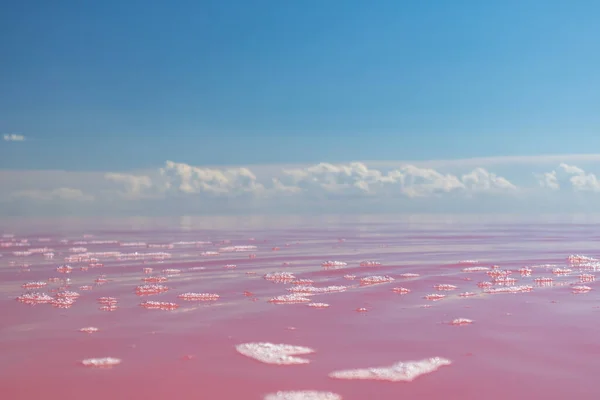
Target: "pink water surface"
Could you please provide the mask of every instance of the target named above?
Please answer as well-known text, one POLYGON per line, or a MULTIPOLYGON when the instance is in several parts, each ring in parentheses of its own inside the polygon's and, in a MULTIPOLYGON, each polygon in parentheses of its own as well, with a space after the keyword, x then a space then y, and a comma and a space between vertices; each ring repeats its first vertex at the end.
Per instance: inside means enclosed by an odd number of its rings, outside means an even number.
POLYGON ((362 217, 284 217, 91 220, 87 219, 7 220, 0 223, 3 236, 0 240, 0 397, 8 399, 263 399, 269 392, 306 390, 332 392, 346 399, 600 399, 596 376, 600 368, 600 305, 596 275, 600 263, 593 259, 569 263, 570 254, 599 258, 597 221, 574 219, 467 218, 462 216, 362 217), (395 363, 421 360, 433 357, 445 358, 450 363, 409 381, 338 379, 330 375, 335 371, 389 366, 395 363), (300 356, 305 362, 287 365, 266 364, 241 353, 236 346, 258 342, 302 346, 314 351, 300 356), (31 305, 15 300, 21 295, 38 292, 64 302, 31 305), (82 365, 83 360, 106 357, 121 361, 110 369, 82 365), (291 304, 269 301, 290 294, 310 300, 291 304), (64 261, 72 255, 104 252, 76 261, 64 261), (272 279, 279 272, 289 272, 297 279, 272 279), (246 251, 232 252, 231 246, 257 246, 246 251), (138 286, 160 285, 155 294, 138 286), (52 260, 41 253, 55 253, 52 260))

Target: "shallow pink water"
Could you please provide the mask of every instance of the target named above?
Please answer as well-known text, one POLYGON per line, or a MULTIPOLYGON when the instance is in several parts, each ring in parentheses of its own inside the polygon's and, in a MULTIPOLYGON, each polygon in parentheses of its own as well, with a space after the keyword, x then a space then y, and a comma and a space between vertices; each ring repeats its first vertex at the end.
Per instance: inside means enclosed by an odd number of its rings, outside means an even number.
POLYGON ((164 219, 106 220, 4 220, 0 251, 0 340, 0 394, 6 399, 168 399, 259 399, 278 391, 311 390, 337 393, 343 399, 443 398, 448 399, 598 399, 600 390, 595 381, 600 350, 600 306, 596 276, 600 262, 571 263, 566 258, 574 253, 600 259, 596 244, 598 224, 566 220, 467 219, 463 217, 391 218, 376 217, 313 219, 293 218, 249 219, 197 217, 176 221, 164 219), (409 381, 340 379, 330 376, 336 371, 390 366, 394 363, 423 360, 433 357, 445 358, 449 363, 409 381), (313 350, 308 354, 290 355, 304 360, 284 365, 264 363, 235 349, 239 345, 257 342, 298 346, 313 350), (32 305, 15 300, 26 293, 48 294, 55 302, 32 305), (108 357, 121 361, 110 369, 82 365, 83 360, 108 357), (231 246, 257 246, 246 251, 232 252, 231 246), (87 254, 78 261, 64 258, 87 254), (269 301, 284 295, 284 303, 269 301), (42 256, 52 251, 54 259, 42 256))

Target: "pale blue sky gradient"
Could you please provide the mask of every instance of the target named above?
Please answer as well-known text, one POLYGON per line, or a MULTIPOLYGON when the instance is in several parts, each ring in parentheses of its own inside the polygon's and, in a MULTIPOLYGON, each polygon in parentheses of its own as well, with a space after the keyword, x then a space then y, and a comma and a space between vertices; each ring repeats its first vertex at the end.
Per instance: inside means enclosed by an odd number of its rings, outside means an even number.
POLYGON ((95 2, 23 0, 2 2, 0 17, 0 134, 25 134, 27 142, 0 142, 0 169, 124 170, 157 167, 169 159, 194 165, 338 162, 356 160, 423 160, 487 156, 585 153, 600 148, 600 23, 600 2, 555 0, 457 1, 280 1, 167 1, 109 0, 95 2))

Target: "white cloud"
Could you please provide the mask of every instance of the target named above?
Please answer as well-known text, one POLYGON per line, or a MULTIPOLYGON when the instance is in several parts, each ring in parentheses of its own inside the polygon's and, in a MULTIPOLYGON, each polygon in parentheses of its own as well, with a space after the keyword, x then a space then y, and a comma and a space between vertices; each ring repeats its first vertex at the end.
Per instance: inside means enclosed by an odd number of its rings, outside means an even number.
POLYGON ((160 184, 164 190, 186 194, 195 194, 228 195, 233 196, 248 193, 252 193, 257 194, 264 190, 264 186, 257 181, 257 177, 247 168, 230 168, 226 169, 206 168, 193 166, 183 163, 178 163, 171 161, 167 161, 164 167, 159 170, 162 182, 160 184))
POLYGON ((587 191, 600 192, 600 183, 595 175, 591 173, 587 173, 582 169, 578 167, 568 165, 563 163, 559 166, 566 174, 570 175, 569 180, 574 190, 579 191, 587 191))
POLYGON ((600 183, 595 174, 586 172, 581 168, 577 166, 561 163, 556 170, 537 175, 539 185, 553 190, 558 190, 562 187, 570 187, 572 190, 580 192, 600 192, 600 183))
POLYGON ((422 197, 438 195, 453 192, 465 192, 469 193, 491 191, 515 190, 516 186, 504 178, 489 172, 482 168, 477 168, 461 177, 451 174, 445 174, 430 168, 422 168, 412 165, 407 165, 385 172, 381 170, 368 168, 364 163, 355 163, 336 165, 324 163, 304 168, 288 169, 283 171, 288 180, 286 184, 278 183, 278 188, 289 191, 293 188, 297 191, 310 191, 318 188, 327 192, 339 192, 344 191, 356 193, 375 194, 379 192, 398 194, 410 197, 422 197))
POLYGON ((85 194, 82 190, 71 188, 64 187, 51 190, 35 190, 37 189, 17 191, 11 193, 11 197, 18 199, 25 199, 44 202, 55 201, 90 201, 95 200, 93 196, 85 194))
POLYGON ((515 190, 518 188, 505 178, 490 172, 482 168, 475 168, 473 171, 462 176, 462 182, 468 190, 476 192, 487 191, 496 191, 515 190))
MULTIPOLYGON (((450 167, 394 163, 388 165, 354 162, 342 164, 322 163, 314 165, 230 167, 207 167, 167 161, 162 167, 148 170, 101 172, 34 171, 0 171, 0 182, 4 195, 0 195, 0 210, 3 214, 39 212, 81 212, 95 215, 130 214, 142 215, 211 213, 216 214, 238 213, 256 214, 276 212, 293 214, 302 210, 307 213, 324 212, 348 213, 397 212, 493 212, 538 211, 543 206, 545 212, 573 210, 600 209, 600 202, 594 198, 600 191, 600 183, 593 171, 595 166, 561 162, 553 169, 539 164, 503 166, 497 164, 473 166, 468 163, 461 167, 457 164, 450 167)), ((600 169, 600 160, 594 165, 600 169)))
POLYGON ((547 172, 542 174, 533 174, 538 178, 538 182, 541 187, 547 188, 553 190, 559 190, 560 188, 556 171, 547 172))
POLYGON ((150 177, 144 175, 140 176, 136 175, 119 173, 108 173, 103 176, 106 180, 114 182, 124 187, 124 191, 120 192, 126 198, 134 199, 142 197, 145 193, 145 192, 154 186, 150 177))
POLYGON ((3 136, 3 140, 9 142, 18 142, 26 140, 24 135, 16 134, 4 134, 3 136))

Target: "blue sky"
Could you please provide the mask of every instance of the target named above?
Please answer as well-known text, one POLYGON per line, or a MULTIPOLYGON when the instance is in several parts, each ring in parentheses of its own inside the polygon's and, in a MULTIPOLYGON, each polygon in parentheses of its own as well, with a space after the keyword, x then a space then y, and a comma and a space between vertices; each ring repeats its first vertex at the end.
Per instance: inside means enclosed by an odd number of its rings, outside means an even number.
POLYGON ((0 71, 0 134, 24 134, 25 142, 0 142, 0 169, 63 169, 81 171, 127 170, 156 167, 169 160, 196 165, 339 162, 357 160, 417 160, 519 155, 589 153, 600 147, 600 51, 599 1, 520 0, 494 1, 310 1, 115 1, 82 2, 58 1, 3 1, 0 16, 0 71))

